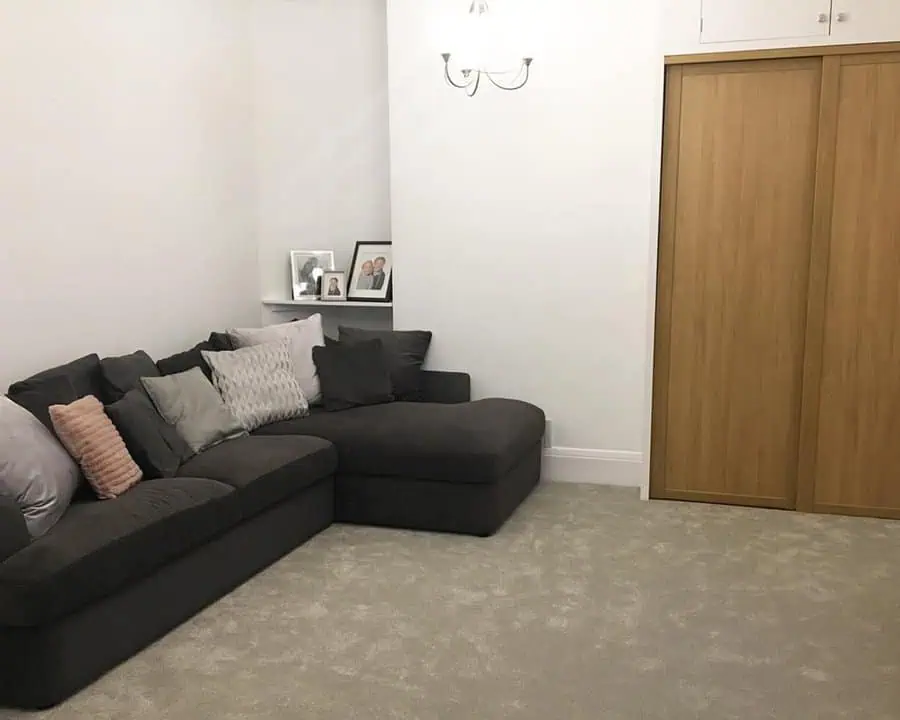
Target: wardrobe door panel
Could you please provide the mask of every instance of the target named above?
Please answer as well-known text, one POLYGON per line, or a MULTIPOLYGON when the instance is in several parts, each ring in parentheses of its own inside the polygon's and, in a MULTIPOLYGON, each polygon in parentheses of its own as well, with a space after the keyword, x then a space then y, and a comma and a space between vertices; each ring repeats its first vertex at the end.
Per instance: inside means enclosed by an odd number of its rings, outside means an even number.
POLYGON ((815 469, 814 510, 900 517, 900 54, 845 56, 840 61, 831 235, 825 301, 815 469))
POLYGON ((652 496, 790 508, 795 502, 802 375, 821 72, 820 58, 726 63, 672 69, 668 81, 658 300, 651 487, 652 496))

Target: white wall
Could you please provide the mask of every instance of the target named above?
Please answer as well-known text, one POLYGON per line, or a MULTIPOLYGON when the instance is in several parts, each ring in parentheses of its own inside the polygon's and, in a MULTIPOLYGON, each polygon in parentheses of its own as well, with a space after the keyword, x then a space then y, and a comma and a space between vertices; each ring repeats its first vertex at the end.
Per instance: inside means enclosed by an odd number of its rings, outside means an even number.
POLYGON ((471 371, 476 394, 519 397, 543 406, 553 423, 550 473, 557 478, 646 485, 652 332, 662 101, 662 66, 659 0, 615 4, 584 0, 492 0, 492 9, 506 3, 517 21, 508 29, 521 34, 535 58, 531 83, 520 92, 504 93, 487 85, 472 100, 443 84, 440 54, 453 39, 443 31, 468 4, 457 0, 388 0, 393 235, 398 279, 395 291, 395 325, 399 328, 421 327, 435 330, 431 367, 471 371))
MULTIPOLYGON (((338 269, 347 269, 356 240, 386 241, 390 239, 390 211, 385 0, 304 0, 297 2, 262 0, 255 3, 255 89, 258 196, 258 231, 260 246, 260 281, 263 296, 278 299, 290 298, 288 252, 293 249, 334 249, 338 269)), ((357 309, 349 321, 357 325, 373 316, 357 309)), ((378 318, 389 323, 390 313, 378 309, 378 318)), ((349 310, 329 310, 329 318, 338 312, 346 314, 349 310)))
POLYGON ((251 78, 249 5, 242 0, 8 0, 0 3, 0 336, 0 391, 10 381, 86 352, 117 353, 143 347, 157 356, 186 347, 213 329, 259 320, 257 250, 254 234, 251 78))

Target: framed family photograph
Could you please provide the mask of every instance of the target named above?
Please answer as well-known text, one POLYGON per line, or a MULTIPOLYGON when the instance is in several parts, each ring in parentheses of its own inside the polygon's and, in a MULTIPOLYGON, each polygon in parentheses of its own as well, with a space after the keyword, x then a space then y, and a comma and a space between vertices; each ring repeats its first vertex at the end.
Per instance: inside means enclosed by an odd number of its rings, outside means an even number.
POLYGON ((324 302, 339 302, 347 300, 346 285, 346 273, 342 271, 325 271, 322 276, 321 289, 321 300, 324 302))
POLYGON ((333 271, 335 267, 334 255, 333 251, 306 250, 295 250, 290 253, 291 276, 293 300, 312 299, 319 297, 321 279, 325 271, 333 271))
POLYGON ((347 299, 351 301, 390 302, 392 298, 392 244, 388 242, 357 242, 350 270, 350 275, 347 291, 347 299))

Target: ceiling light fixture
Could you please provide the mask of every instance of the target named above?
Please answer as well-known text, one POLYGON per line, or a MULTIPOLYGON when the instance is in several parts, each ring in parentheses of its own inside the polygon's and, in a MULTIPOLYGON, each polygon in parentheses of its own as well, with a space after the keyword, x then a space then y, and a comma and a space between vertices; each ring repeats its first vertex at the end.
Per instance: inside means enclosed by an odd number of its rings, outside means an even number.
POLYGON ((472 35, 476 57, 472 59, 465 58, 461 61, 464 66, 460 71, 461 79, 453 80, 450 67, 451 53, 443 53, 445 81, 452 87, 464 90, 470 98, 476 94, 484 77, 500 90, 513 91, 523 88, 529 80, 532 57, 523 58, 518 68, 503 70, 490 70, 486 65, 485 55, 492 49, 488 46, 492 39, 488 31, 491 25, 487 0, 473 0, 470 7, 468 29, 472 35), (502 76, 513 76, 508 83, 500 81, 502 76))

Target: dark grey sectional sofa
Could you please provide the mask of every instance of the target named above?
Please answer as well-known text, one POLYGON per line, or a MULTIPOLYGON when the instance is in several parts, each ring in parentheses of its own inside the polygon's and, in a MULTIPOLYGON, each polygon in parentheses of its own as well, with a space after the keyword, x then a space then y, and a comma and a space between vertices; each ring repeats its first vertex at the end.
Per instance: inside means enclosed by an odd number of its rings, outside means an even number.
MULTIPOLYGON (((74 503, 50 533, 31 542, 17 506, 0 498, 0 706, 43 709, 60 702, 336 521, 487 536, 497 531, 540 480, 544 421, 542 410, 521 401, 493 399, 470 402, 469 376, 461 373, 425 373, 423 402, 398 402, 329 413, 321 410, 301 419, 275 424, 209 449, 183 464, 177 477, 145 480, 116 500, 100 501, 88 497, 74 503)), ((103 393, 95 383, 93 361, 79 365, 79 376, 69 379, 81 394, 103 393)))

